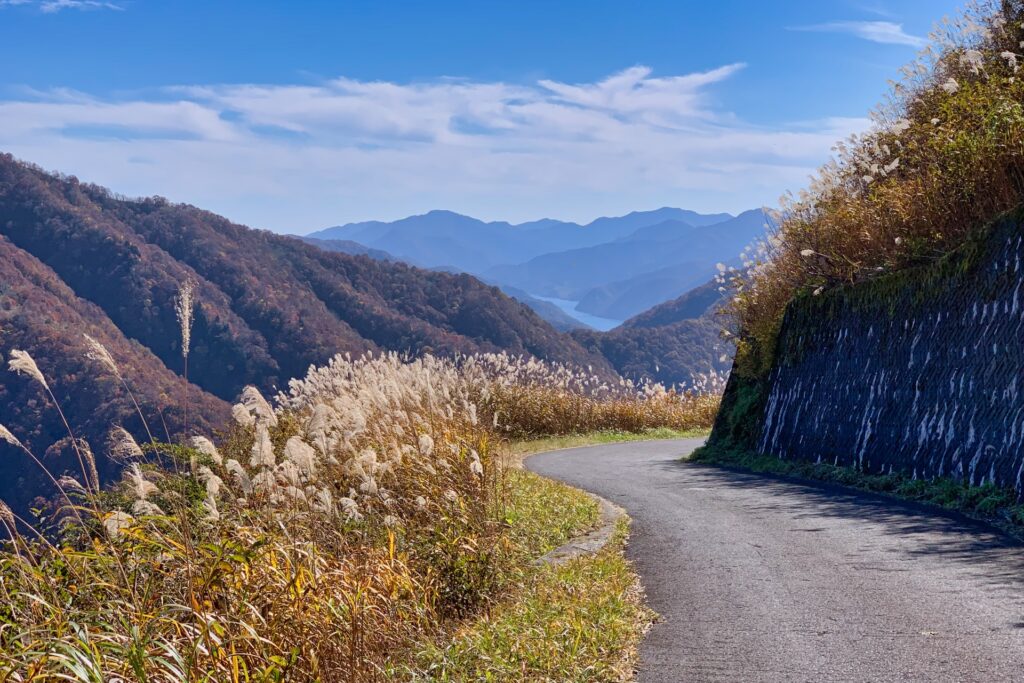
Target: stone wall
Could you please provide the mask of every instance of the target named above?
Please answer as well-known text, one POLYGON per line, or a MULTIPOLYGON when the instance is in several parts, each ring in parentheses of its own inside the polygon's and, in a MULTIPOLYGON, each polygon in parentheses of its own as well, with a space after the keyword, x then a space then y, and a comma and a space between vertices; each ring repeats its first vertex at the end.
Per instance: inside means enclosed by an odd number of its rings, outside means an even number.
MULTIPOLYGON (((756 450, 781 457, 859 467, 866 472, 901 472, 917 478, 952 477, 977 485, 992 482, 1022 492, 1024 462, 1024 223, 1017 213, 1003 218, 958 252, 932 265, 902 271, 859 285, 798 299, 789 306, 777 343, 774 366, 766 378, 757 381, 756 421, 747 438, 756 450)), ((736 395, 727 402, 735 408, 736 395)))

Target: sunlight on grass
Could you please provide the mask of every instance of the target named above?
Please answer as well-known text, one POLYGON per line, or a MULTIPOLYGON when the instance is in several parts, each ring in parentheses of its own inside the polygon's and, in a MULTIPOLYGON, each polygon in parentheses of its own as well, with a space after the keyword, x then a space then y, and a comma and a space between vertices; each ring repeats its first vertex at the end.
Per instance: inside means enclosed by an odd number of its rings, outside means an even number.
MULTIPOLYGON (((608 680, 635 638, 638 608, 627 566, 613 550, 558 570, 537 569, 534 560, 598 523, 597 501, 580 491, 518 469, 502 443, 522 435, 587 433, 595 427, 616 429, 581 437, 595 443, 681 435, 674 428, 710 425, 720 400, 718 393, 676 392, 654 384, 607 383, 582 370, 499 354, 446 359, 429 356, 411 360, 387 354, 357 359, 339 356, 290 384, 272 405, 253 387, 246 387, 233 411, 236 425, 216 442, 199 435, 179 444, 137 443, 124 428, 114 428, 108 448, 124 462, 123 481, 101 490, 90 445, 68 432, 81 464, 80 476, 51 477, 59 496, 41 532, 0 506, 0 522, 13 536, 0 554, 0 680, 142 680, 379 681, 383 671, 433 677, 418 665, 420 650, 461 651, 447 637, 504 613, 493 634, 507 634, 482 649, 495 661, 478 660, 467 672, 495 671, 480 680, 505 680, 516 670, 536 680, 608 680), (510 648, 500 660, 501 642, 510 648)), ((11 368, 32 378, 59 409, 47 378, 27 353, 11 353, 11 368)), ((10 432, 0 427, 0 439, 23 450, 46 472, 46 465, 10 432)), ((111 376, 122 377, 112 357, 102 365, 111 376)))
POLYGON ((518 550, 517 557, 526 562, 532 561, 571 539, 596 527, 599 519, 599 507, 595 499, 582 491, 520 469, 508 469, 509 486, 505 519, 508 526, 509 541, 518 550))
POLYGON ((510 450, 513 457, 522 458, 529 455, 542 452, 593 445, 639 441, 707 437, 711 429, 695 429, 677 430, 669 428, 658 428, 634 432, 612 430, 547 437, 511 443, 510 450))
POLYGON ((537 570, 526 578, 519 594, 500 604, 486 616, 461 628, 446 647, 427 646, 418 656, 420 672, 412 680, 431 681, 625 681, 631 679, 637 644, 654 615, 643 604, 643 598, 638 579, 623 554, 629 523, 621 519, 610 543, 594 556, 576 559, 557 567, 548 566, 537 570))

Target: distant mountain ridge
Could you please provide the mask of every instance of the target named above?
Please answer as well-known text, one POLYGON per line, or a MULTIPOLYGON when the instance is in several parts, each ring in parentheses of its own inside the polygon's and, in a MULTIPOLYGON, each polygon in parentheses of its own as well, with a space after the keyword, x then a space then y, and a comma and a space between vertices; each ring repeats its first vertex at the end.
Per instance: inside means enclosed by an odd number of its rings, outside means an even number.
POLYGON ((319 239, 306 237, 299 237, 300 240, 325 250, 343 253, 351 255, 358 255, 367 256, 376 260, 391 261, 397 260, 388 253, 382 250, 367 247, 357 242, 350 240, 319 239))
POLYGON ((469 272, 502 287, 507 292, 517 292, 520 299, 562 328, 565 324, 537 302, 536 295, 578 301, 577 312, 621 321, 696 287, 713 275, 715 263, 738 264, 741 249, 764 235, 764 226, 771 221, 763 210, 746 211, 736 216, 727 213, 705 214, 666 206, 651 211, 636 211, 620 217, 601 217, 584 225, 547 218, 517 225, 502 221, 486 222, 449 211, 437 210, 391 222, 371 221, 333 227, 309 234, 305 240, 345 240, 422 267, 469 272))
POLYGON ((745 212, 726 221, 698 226, 672 220, 642 227, 613 241, 589 247, 546 254, 517 265, 495 267, 483 273, 490 279, 538 294, 580 301, 580 310, 599 316, 622 319, 630 317, 703 283, 713 276, 717 262, 732 264, 740 260, 740 251, 764 234, 767 215, 762 209, 745 212))
POLYGON ((728 214, 704 215, 686 210, 666 207, 657 210, 633 212, 621 217, 599 218, 584 225, 570 222, 545 219, 517 225, 502 221, 486 222, 450 211, 436 210, 392 222, 370 221, 333 227, 307 234, 307 238, 349 240, 384 251, 413 264, 429 267, 451 265, 467 272, 480 273, 493 266, 523 262, 545 253, 593 246, 627 236, 638 228, 669 220, 675 220, 698 226, 708 225, 733 218, 728 214))

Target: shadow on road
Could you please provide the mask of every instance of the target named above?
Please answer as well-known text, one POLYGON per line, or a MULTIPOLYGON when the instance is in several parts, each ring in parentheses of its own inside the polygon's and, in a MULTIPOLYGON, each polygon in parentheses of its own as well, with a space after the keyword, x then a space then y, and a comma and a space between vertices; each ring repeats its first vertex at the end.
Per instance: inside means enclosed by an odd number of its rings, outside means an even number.
POLYGON ((772 502, 766 504, 743 501, 737 503, 750 515, 786 514, 796 522, 807 520, 812 522, 807 527, 794 526, 793 533, 813 533, 827 530, 819 526, 823 516, 848 520, 870 525, 875 533, 897 536, 907 539, 907 543, 889 546, 892 552, 927 558, 936 563, 955 562, 968 564, 972 574, 1004 587, 1024 584, 1024 545, 999 529, 957 513, 929 505, 905 501, 875 493, 863 492, 834 484, 796 479, 777 475, 753 473, 705 464, 682 461, 666 461, 659 466, 667 470, 686 471, 688 485, 750 490, 758 493, 761 500, 768 496, 772 502))

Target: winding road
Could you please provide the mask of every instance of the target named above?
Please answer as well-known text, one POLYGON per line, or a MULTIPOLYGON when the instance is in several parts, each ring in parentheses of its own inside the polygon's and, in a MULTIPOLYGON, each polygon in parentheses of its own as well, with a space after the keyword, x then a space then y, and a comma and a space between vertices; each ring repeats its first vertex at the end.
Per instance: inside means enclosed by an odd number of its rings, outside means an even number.
POLYGON ((595 446, 539 454, 527 460, 528 469, 595 493, 625 508, 634 520, 627 555, 634 561, 652 606, 661 617, 641 645, 639 683, 791 681, 924 681, 977 682, 1024 681, 1024 547, 992 529, 951 514, 843 488, 738 472, 678 460, 702 440, 673 440, 595 446))

